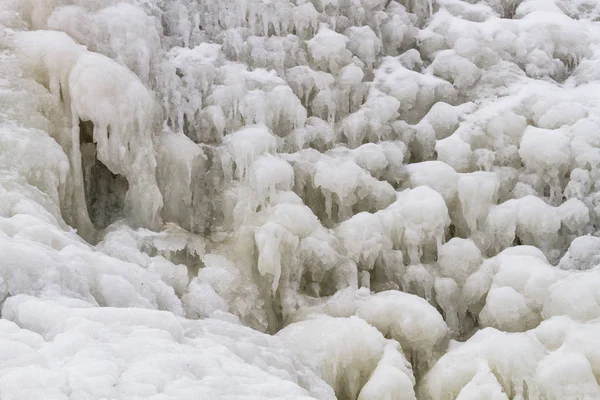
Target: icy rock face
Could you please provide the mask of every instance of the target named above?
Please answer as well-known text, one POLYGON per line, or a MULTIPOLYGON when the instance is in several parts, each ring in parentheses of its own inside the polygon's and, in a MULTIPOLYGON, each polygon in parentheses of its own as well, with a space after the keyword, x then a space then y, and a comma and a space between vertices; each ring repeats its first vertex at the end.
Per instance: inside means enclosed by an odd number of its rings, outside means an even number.
POLYGON ((600 85, 600 5, 591 0, 397 0, 221 0, 4 0, 0 8, 0 398, 110 399, 257 398, 368 400, 517 399, 600 399, 600 324, 600 195, 600 110, 597 95, 600 85))

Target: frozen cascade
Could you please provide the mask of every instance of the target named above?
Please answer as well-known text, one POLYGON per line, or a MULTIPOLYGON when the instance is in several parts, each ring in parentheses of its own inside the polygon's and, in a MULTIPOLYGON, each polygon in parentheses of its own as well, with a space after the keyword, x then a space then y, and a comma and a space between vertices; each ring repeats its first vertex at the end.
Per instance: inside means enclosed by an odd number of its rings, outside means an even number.
POLYGON ((509 400, 591 400, 600 398, 600 177, 600 4, 594 0, 1 0, 0 5, 0 399, 128 399, 509 400))

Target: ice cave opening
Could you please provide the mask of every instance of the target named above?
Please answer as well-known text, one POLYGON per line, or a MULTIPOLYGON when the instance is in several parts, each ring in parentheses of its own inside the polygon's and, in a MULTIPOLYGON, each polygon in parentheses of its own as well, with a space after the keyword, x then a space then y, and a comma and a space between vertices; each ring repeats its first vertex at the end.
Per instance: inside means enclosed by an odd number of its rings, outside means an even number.
MULTIPOLYGON (((93 140, 93 131, 94 127, 92 121, 84 121, 80 120, 79 124, 80 134, 80 146, 85 199, 88 215, 96 230, 103 230, 115 221, 124 217, 123 211, 125 196, 129 188, 128 181, 124 176, 112 173, 108 167, 97 158, 97 146, 93 140)), ((108 141, 110 139, 110 126, 107 130, 108 141)))

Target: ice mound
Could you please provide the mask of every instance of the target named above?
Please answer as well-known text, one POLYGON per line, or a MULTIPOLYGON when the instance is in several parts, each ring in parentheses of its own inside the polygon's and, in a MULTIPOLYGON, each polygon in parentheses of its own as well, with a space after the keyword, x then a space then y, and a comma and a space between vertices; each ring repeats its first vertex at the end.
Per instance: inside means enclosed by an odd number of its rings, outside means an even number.
POLYGON ((506 333, 489 328, 480 331, 465 343, 452 346, 450 351, 439 360, 420 384, 418 392, 419 398, 430 399, 462 398, 466 399, 482 397, 496 399, 519 398, 595 398, 600 392, 596 379, 598 360, 590 351, 596 342, 597 322, 593 321, 581 323, 573 321, 567 317, 556 317, 545 322, 534 330, 526 333, 506 333), (524 359, 519 354, 527 354, 528 358, 524 359))
POLYGON ((279 332, 277 336, 298 353, 306 356, 308 362, 335 391, 338 398, 385 398, 414 399, 413 385, 414 379, 410 365, 404 357, 398 343, 386 340, 382 334, 362 320, 356 317, 344 318, 321 317, 291 324, 279 332), (352 342, 353 351, 346 347, 352 342), (392 385, 392 379, 398 379, 392 385), (319 340, 314 340, 315 335, 319 340))

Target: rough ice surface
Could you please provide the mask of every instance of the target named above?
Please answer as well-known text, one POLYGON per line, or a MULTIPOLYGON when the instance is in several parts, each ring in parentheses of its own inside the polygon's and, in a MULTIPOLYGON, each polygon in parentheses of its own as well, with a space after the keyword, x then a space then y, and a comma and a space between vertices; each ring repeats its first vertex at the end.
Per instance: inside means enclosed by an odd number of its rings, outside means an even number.
POLYGON ((600 146, 600 3, 594 0, 0 0, 0 399, 108 399, 587 400, 600 399, 600 146))

